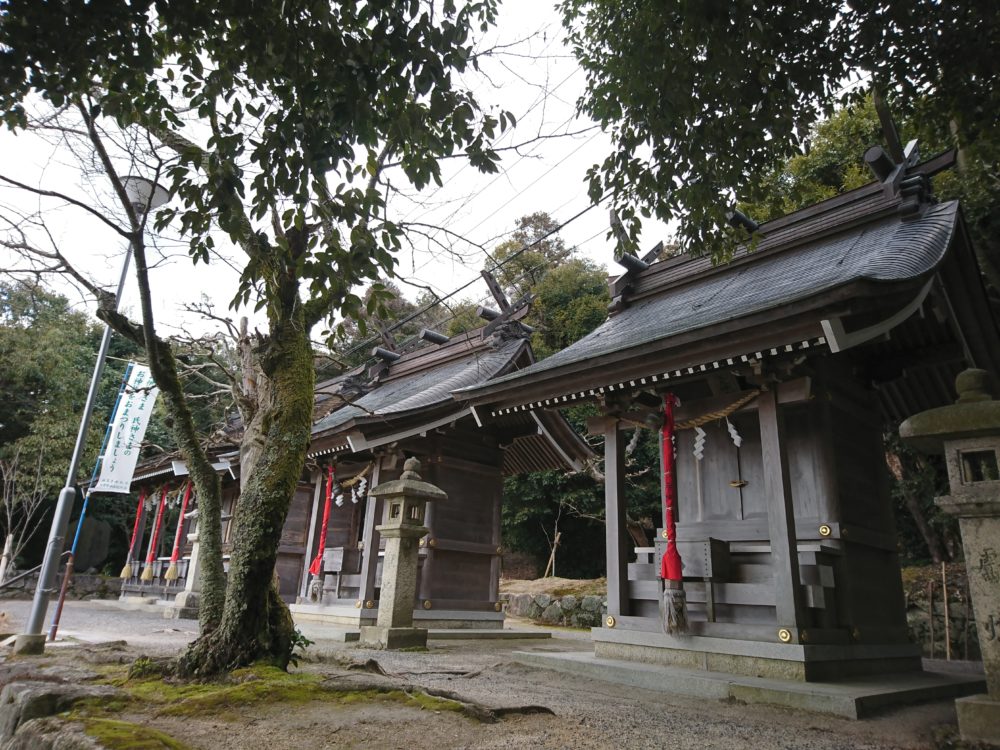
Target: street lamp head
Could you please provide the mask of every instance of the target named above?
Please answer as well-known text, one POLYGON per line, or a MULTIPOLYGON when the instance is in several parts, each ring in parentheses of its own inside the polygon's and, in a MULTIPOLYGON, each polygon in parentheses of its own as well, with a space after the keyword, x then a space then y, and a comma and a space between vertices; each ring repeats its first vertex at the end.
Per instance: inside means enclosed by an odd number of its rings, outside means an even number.
POLYGON ((169 194, 162 186, 144 177, 130 175, 123 178, 122 183, 130 202, 140 211, 152 210, 161 206, 169 200, 169 194))

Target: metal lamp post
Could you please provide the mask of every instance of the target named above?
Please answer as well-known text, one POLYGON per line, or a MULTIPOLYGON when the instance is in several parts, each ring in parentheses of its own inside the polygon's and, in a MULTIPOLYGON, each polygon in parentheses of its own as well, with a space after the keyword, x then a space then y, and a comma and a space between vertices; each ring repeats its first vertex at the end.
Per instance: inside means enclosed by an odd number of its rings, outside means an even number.
MULTIPOLYGON (((23 633, 17 636, 14 646, 14 654, 38 654, 44 651, 45 636, 42 631, 50 596, 53 592, 76 493, 75 481, 83 451, 112 333, 110 327, 105 325, 65 485, 59 495, 30 613, 23 633)), ((169 198, 167 191, 153 181, 137 176, 127 176, 122 181, 129 200, 138 215, 143 216, 149 211, 164 204, 169 198)), ((116 312, 120 302, 134 246, 134 240, 128 247, 116 291, 115 306, 116 312)))

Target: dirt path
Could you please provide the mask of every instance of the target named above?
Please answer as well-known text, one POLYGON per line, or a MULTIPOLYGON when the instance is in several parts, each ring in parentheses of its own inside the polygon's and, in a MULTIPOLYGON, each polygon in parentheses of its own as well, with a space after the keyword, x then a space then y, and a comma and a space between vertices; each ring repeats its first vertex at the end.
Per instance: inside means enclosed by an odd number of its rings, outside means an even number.
MULTIPOLYGON (((151 703, 148 710, 136 711, 134 702, 118 718, 157 728, 191 747, 209 750, 321 750, 325 748, 368 748, 412 750, 419 748, 698 748, 725 750, 792 748, 807 750, 884 750, 932 748, 934 728, 956 722, 951 700, 894 711, 862 722, 757 705, 752 706, 674 696, 522 666, 513 660, 517 650, 572 651, 587 647, 579 639, 555 638, 543 641, 432 641, 428 652, 377 652, 326 640, 311 647, 298 671, 318 677, 322 685, 345 691, 340 699, 264 701, 218 705, 212 711, 173 717, 151 703), (465 701, 494 709, 544 707, 552 713, 511 713, 490 724, 432 704, 425 708, 398 692, 395 698, 355 692, 369 688, 456 695, 465 701), (368 663, 368 669, 349 668, 368 663)), ((140 620, 142 640, 115 658, 128 660, 148 651, 179 651, 185 633, 155 633, 170 621, 140 620), (150 648, 157 634, 172 644, 150 648)), ((43 659, 70 662, 81 659, 82 650, 67 647, 50 649, 43 659)), ((132 615, 117 612, 112 619, 119 627, 132 615)))
POLYGON ((540 647, 537 641, 446 643, 423 653, 379 653, 345 645, 324 648, 325 659, 339 660, 303 664, 300 669, 346 689, 378 687, 443 691, 494 709, 543 706, 553 714, 512 714, 488 724, 449 710, 426 709, 398 700, 371 697, 345 702, 315 701, 222 706, 212 715, 178 717, 131 712, 119 718, 152 726, 195 748, 210 750, 286 750, 333 748, 370 748, 410 750, 417 748, 698 748, 726 750, 781 748, 820 750, 932 748, 934 727, 955 722, 953 705, 948 701, 905 709, 860 722, 757 705, 751 706, 671 696, 527 667, 513 662, 512 652, 519 649, 577 650, 580 642, 556 639, 540 647), (347 662, 362 664, 373 658, 387 675, 346 668, 347 662))

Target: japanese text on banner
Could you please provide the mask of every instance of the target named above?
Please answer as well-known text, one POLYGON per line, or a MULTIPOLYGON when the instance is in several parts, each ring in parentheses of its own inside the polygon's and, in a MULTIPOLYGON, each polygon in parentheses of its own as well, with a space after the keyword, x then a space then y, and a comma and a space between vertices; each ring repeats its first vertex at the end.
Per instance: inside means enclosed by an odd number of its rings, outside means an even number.
POLYGON ((133 365, 126 387, 112 420, 111 430, 102 462, 99 480, 92 492, 128 493, 138 458, 141 445, 158 392, 147 366, 133 365))

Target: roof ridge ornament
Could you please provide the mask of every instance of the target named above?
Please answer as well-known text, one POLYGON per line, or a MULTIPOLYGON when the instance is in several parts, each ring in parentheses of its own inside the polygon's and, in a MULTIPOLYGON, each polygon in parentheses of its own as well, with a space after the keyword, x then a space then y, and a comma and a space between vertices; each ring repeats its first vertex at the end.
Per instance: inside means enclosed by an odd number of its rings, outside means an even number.
POLYGON ((919 142, 915 139, 908 142, 903 151, 903 161, 896 163, 881 145, 872 146, 864 153, 864 160, 873 174, 882 184, 884 195, 889 198, 899 197, 901 201, 898 207, 898 213, 906 220, 920 218, 927 207, 935 202, 929 177, 921 172, 909 173, 909 169, 919 162, 919 142))
POLYGON ((525 338, 534 331, 532 327, 520 322, 516 315, 529 306, 536 296, 529 292, 513 303, 509 302, 508 298, 492 273, 484 269, 480 272, 495 300, 500 308, 499 312, 485 306, 478 306, 477 315, 489 322, 482 329, 481 338, 484 340, 499 330, 502 326, 505 330, 504 336, 508 338, 525 338))
MULTIPOLYGON (((625 307, 627 293, 630 289, 635 278, 657 261, 664 248, 663 242, 661 241, 641 257, 627 253, 615 253, 615 261, 625 268, 625 273, 609 281, 609 292, 611 299, 608 308, 609 314, 614 314, 625 307)), ((621 223, 612 209, 612 230, 616 232, 615 221, 620 227, 621 223)))

